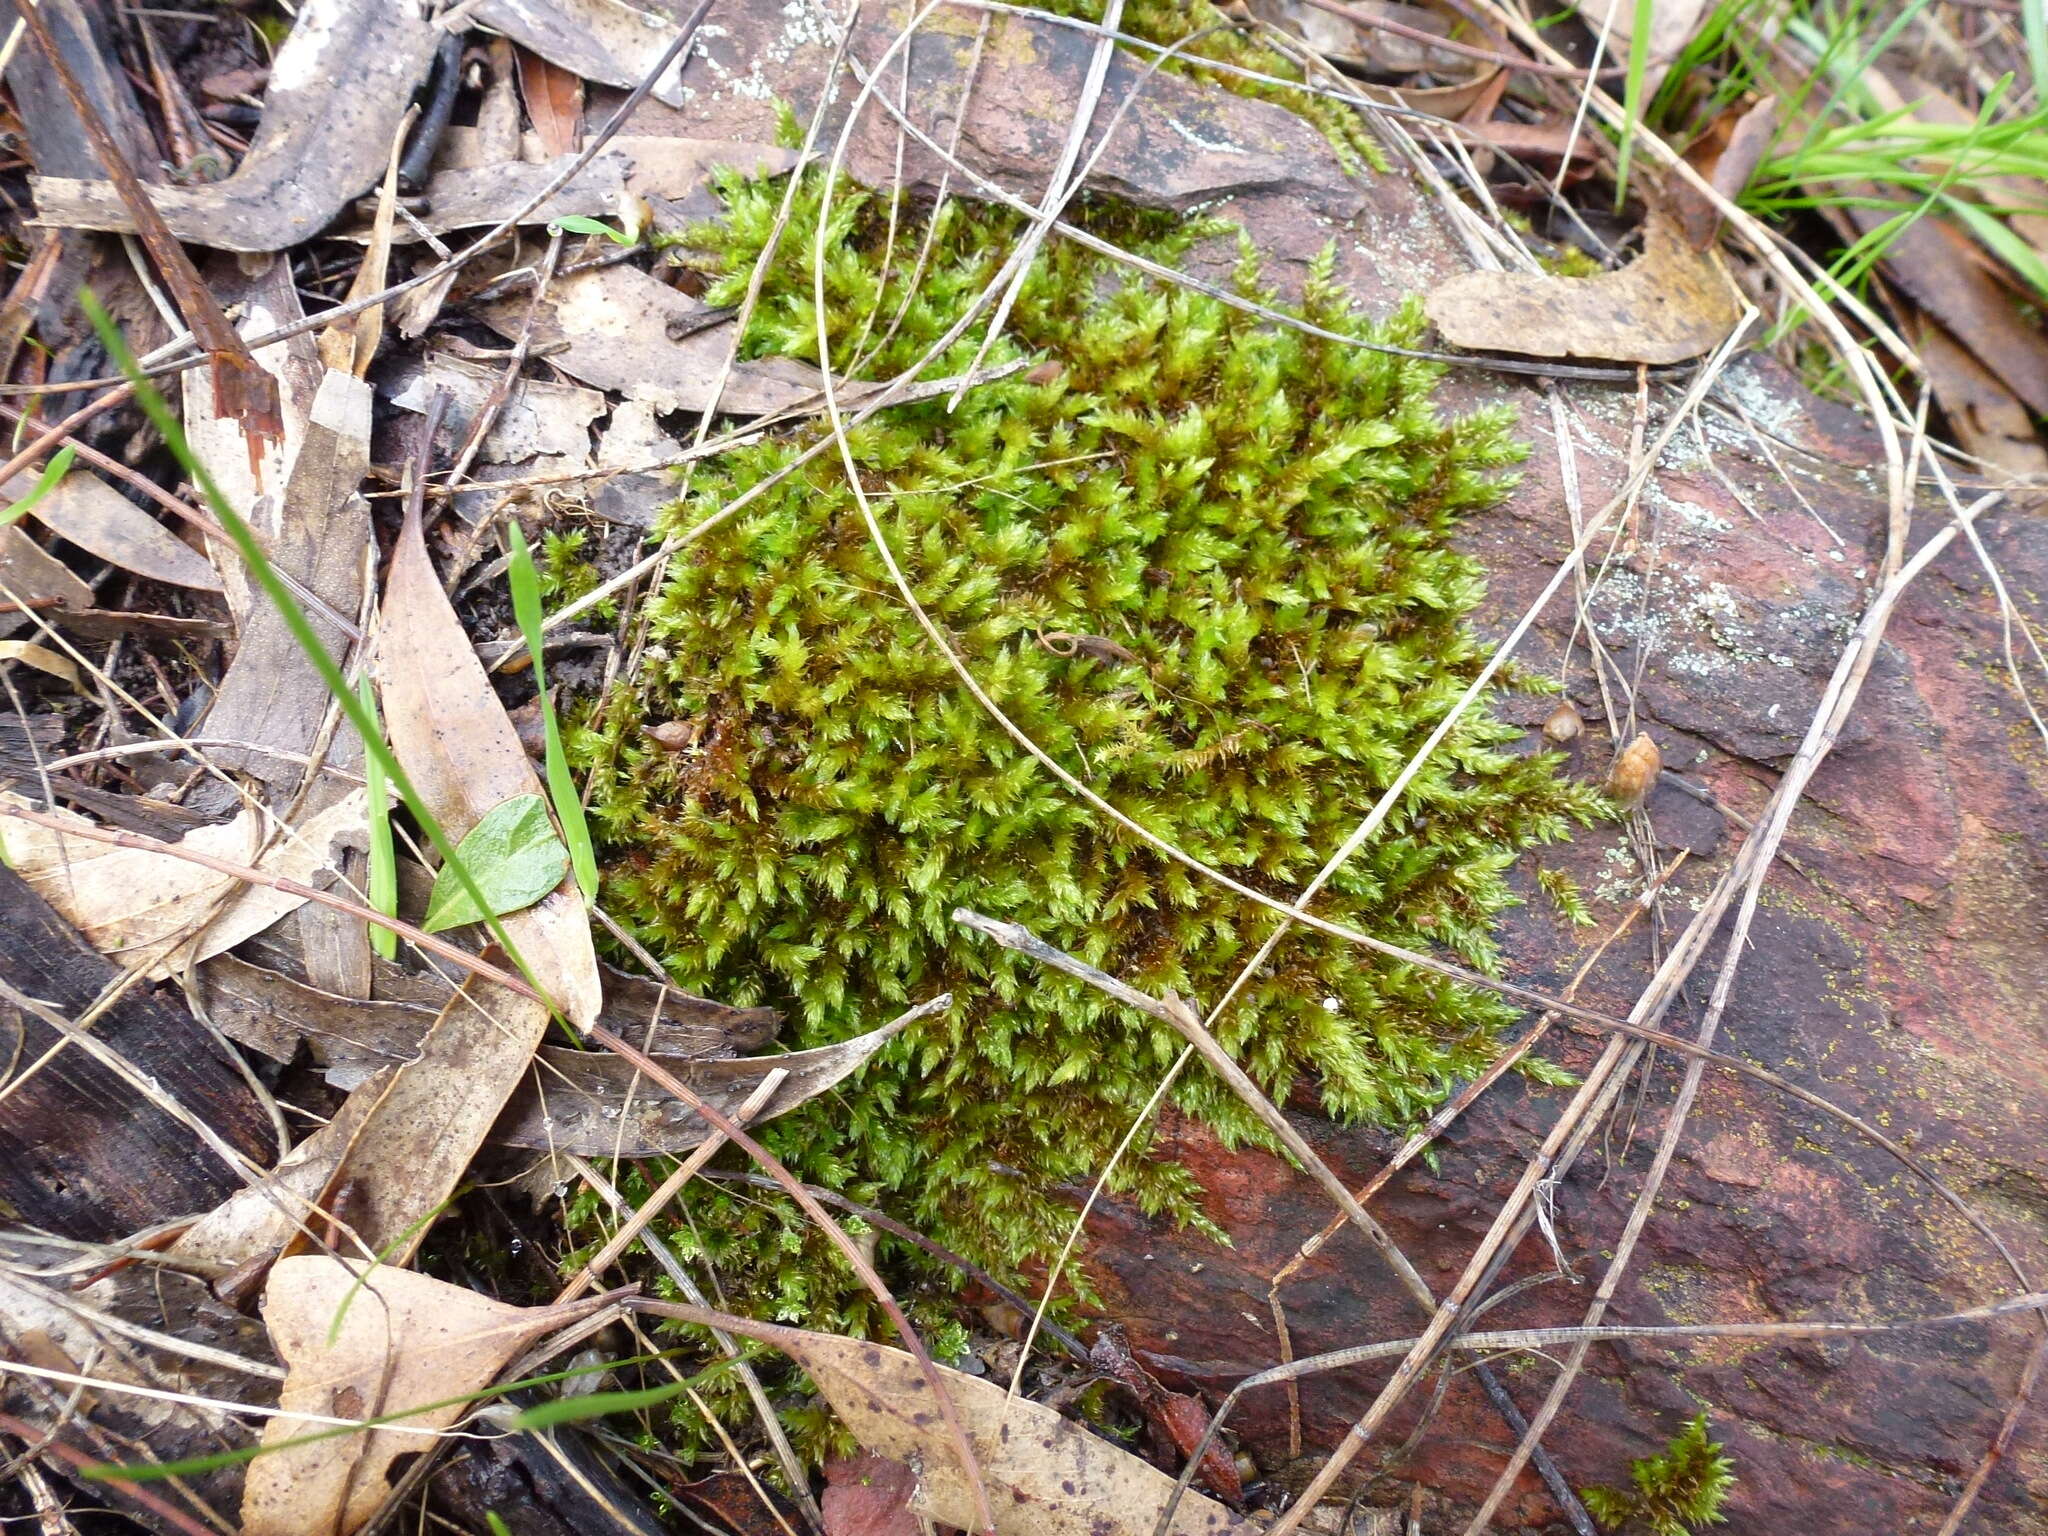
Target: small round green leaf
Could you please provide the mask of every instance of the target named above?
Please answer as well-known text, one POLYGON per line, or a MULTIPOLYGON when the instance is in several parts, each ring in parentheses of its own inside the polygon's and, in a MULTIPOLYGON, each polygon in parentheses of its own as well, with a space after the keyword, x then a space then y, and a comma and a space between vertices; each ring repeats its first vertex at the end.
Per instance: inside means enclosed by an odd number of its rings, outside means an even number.
POLYGON ((447 867, 437 875, 422 927, 430 933, 518 911, 538 901, 558 885, 569 866, 569 854, 549 819, 543 797, 524 794, 498 804, 461 840, 456 852, 489 908, 480 911, 459 878, 447 867))

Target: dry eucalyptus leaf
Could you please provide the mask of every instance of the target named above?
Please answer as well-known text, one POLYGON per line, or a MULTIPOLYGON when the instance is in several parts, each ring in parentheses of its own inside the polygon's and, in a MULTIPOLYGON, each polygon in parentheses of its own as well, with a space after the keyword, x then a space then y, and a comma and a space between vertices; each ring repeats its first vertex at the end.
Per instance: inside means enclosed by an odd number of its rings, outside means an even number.
MULTIPOLYGON (((1715 119, 1687 150, 1685 159, 1707 176, 1712 190, 1732 202, 1740 197, 1775 142, 1780 124, 1777 97, 1768 95, 1741 109, 1732 107, 1715 119)), ((1702 251, 1716 239, 1722 223, 1721 209, 1691 183, 1674 176, 1666 188, 1672 212, 1683 227, 1689 243, 1702 251)))
MULTIPOLYGON (((374 184, 418 84, 425 78, 441 36, 421 1, 310 0, 296 8, 297 20, 272 62, 263 115, 247 154, 231 176, 217 183, 188 186, 152 184, 148 194, 173 234, 188 244, 245 252, 286 250, 322 232, 347 203, 374 184)), ((134 219, 109 182, 40 177, 31 179, 40 219, 61 227, 132 232, 134 219)))
POLYGON ((364 1265, 321 1254, 282 1259, 273 1269, 264 1295, 263 1317, 287 1373, 279 1404, 287 1413, 268 1421, 262 1443, 273 1448, 250 1463, 242 1504, 242 1536, 299 1536, 312 1531, 346 1536, 373 1516, 391 1490, 397 1457, 432 1448, 431 1433, 453 1424, 469 1406, 455 1401, 364 1432, 323 1435, 325 1418, 368 1419, 480 1391, 534 1341, 592 1312, 602 1300, 545 1308, 519 1308, 404 1270, 380 1266, 364 1277, 364 1265), (292 1418, 291 1413, 321 1416, 311 1421, 292 1418))
MULTIPOLYGON (((94 608, 94 593, 65 564, 44 550, 17 525, 0 526, 0 603, 20 606, 14 612, 0 612, 0 635, 30 623, 26 608, 82 610, 94 608)), ((51 612, 50 618, 54 624, 57 615, 51 612)))
POLYGON ((520 93, 544 152, 550 158, 580 150, 582 138, 581 120, 585 93, 583 78, 524 48, 516 52, 516 70, 520 93))
MULTIPOLYGON (((638 85, 657 64, 680 30, 672 17, 655 8, 630 5, 621 0, 482 0, 472 19, 504 35, 578 77, 626 89, 638 85)), ((685 99, 681 75, 689 56, 686 51, 653 86, 651 95, 668 106, 680 106, 685 99)))
MULTIPOLYGON (((714 401, 712 393, 731 347, 730 318, 632 265, 619 265, 561 275, 538 304, 523 295, 479 305, 479 318, 510 339, 530 330, 533 341, 549 348, 549 364, 572 377, 660 412, 710 410, 740 416, 823 410, 822 378, 814 366, 783 356, 735 362, 714 401)), ((885 383, 843 380, 836 385, 840 406, 850 409, 888 387, 885 383)), ((924 381, 893 396, 899 404, 952 392, 959 379, 924 381)), ((980 375, 992 378, 1017 365, 1003 365, 980 375)))
MULTIPOLYGON (((388 996, 385 983, 397 967, 380 961, 372 974, 379 996, 372 1000, 334 994, 229 953, 207 960, 196 975, 208 1015, 230 1037, 283 1063, 291 1060, 304 1040, 334 1086, 352 1090, 377 1069, 412 1059, 453 990, 433 971, 405 977, 409 989, 401 996, 388 996)), ((689 1061, 732 1058, 771 1040, 781 1019, 773 1010, 730 1007, 620 973, 606 971, 606 1005, 600 1020, 614 1031, 646 1043, 649 1054, 689 1061)), ((632 1076, 631 1065, 607 1054, 600 1059, 619 1062, 618 1087, 623 1093, 632 1076)))
MULTIPOLYGON (((436 1023, 436 1010, 414 1004, 341 998, 225 955, 209 961, 199 976, 209 1018, 229 1037, 280 1060, 290 1060, 303 1039, 331 1086, 354 1091, 379 1071, 416 1059, 436 1023)), ((614 1054, 542 1046, 537 1059, 489 1131, 492 1144, 565 1154, 638 1157, 677 1154, 703 1142, 710 1129, 698 1115, 614 1054)), ((777 1055, 737 1057, 733 1048, 761 1044, 755 1010, 727 1009, 670 991, 659 1023, 607 1004, 605 1024, 639 1041, 706 1101, 734 1115, 772 1071, 784 1073, 782 1085, 753 1118, 760 1122, 788 1112, 852 1075, 902 1029, 901 1021, 819 1048, 777 1055), (720 1016, 731 1022, 732 1034, 714 1027, 720 1016), (701 1011, 703 1022, 691 1023, 691 1009, 701 1011)))
MULTIPOLYGON (((373 539, 368 505, 358 492, 368 467, 372 397, 370 385, 343 370, 326 370, 301 415, 295 395, 286 390, 286 435, 291 444, 276 494, 261 497, 258 523, 273 566, 325 606, 325 611, 307 602, 306 618, 329 656, 346 654, 349 638, 338 617, 354 618, 361 606, 364 575, 363 549, 373 539)), ((300 761, 319 749, 334 706, 323 678, 275 605, 259 592, 239 616, 238 645, 203 721, 206 734, 232 745, 215 749, 215 763, 262 780, 278 798, 296 794, 305 779, 300 761)), ((361 743, 344 720, 325 747, 328 764, 348 770, 361 764, 361 743)), ((311 790, 315 807, 334 793, 331 780, 320 780, 311 790)), ((238 553, 226 557, 244 578, 238 553)))
POLYGON ((550 364, 586 384, 655 404, 661 411, 718 409, 732 415, 756 415, 803 407, 819 401, 820 376, 812 366, 783 357, 735 362, 715 402, 712 393, 731 346, 728 323, 706 313, 707 306, 633 266, 615 266, 559 276, 541 303, 523 294, 481 306, 481 318, 504 335, 517 336, 530 322, 535 343, 552 347, 550 364))
POLYGON ((246 1187, 197 1220, 170 1249, 179 1268, 215 1281, 262 1257, 274 1257, 295 1230, 294 1222, 309 1211, 329 1186, 342 1154, 369 1115, 377 1095, 359 1091, 345 1100, 319 1132, 294 1148, 260 1181, 246 1187))
MULTIPOLYGON (((303 904, 304 898, 266 886, 253 885, 194 863, 148 849, 116 847, 12 819, 0 822, 0 855, 99 950, 121 964, 160 977, 231 948, 303 904)), ((360 788, 289 833, 267 840, 266 818, 247 808, 231 822, 195 828, 177 845, 308 885, 338 856, 339 847, 361 845, 366 835, 365 796, 360 788)), ((66 811, 54 814, 85 826, 91 823, 66 811)))
MULTIPOLYGON (((320 1191, 347 1183, 352 1193, 350 1224, 373 1248, 400 1264, 457 1183, 531 1063, 549 1019, 548 1008, 530 998, 475 981, 450 996, 413 1058, 359 1088, 349 1101, 353 1128, 331 1125, 316 1132, 293 1154, 302 1168, 317 1171, 320 1191)), ((443 834, 460 843, 500 805, 541 794, 541 786, 428 557, 416 507, 409 508, 387 576, 379 641, 379 677, 390 746, 443 834)), ((502 918, 502 933, 538 987, 575 1025, 588 1026, 598 1015, 602 992, 585 907, 572 881, 562 880, 536 904, 502 918)), ((258 1219, 236 1234, 248 1258, 289 1238, 290 1224, 258 1219)))
POLYGON ((178 1255, 206 1264, 212 1272, 261 1262, 287 1248, 314 1205, 333 1211, 333 1193, 347 1189, 346 1221, 354 1235, 392 1264, 404 1265, 461 1178, 507 1099, 526 1073, 549 1016, 544 1008, 526 997, 474 980, 452 995, 409 1059, 378 1072, 354 1090, 333 1118, 298 1145, 274 1174, 206 1216, 178 1246, 178 1255))
POLYGON ((2038 510, 2048 503, 2048 466, 2048 452, 2025 405, 1949 333, 1924 314, 1917 314, 1908 330, 1921 357, 1928 381, 1959 444, 1997 470, 2026 482, 2030 488, 2009 493, 2012 504, 2038 510))
MULTIPOLYGON (((73 468, 29 513, 46 527, 91 554, 145 578, 191 589, 221 591, 222 580, 207 558, 179 540, 167 528, 92 473, 73 468)), ((38 476, 24 470, 0 488, 0 497, 15 499, 28 494, 38 476)))
MULTIPOLYGON (((276 379, 284 428, 283 441, 263 439, 252 467, 249 438, 236 419, 216 412, 210 389, 182 390, 184 426, 192 450, 231 507, 253 528, 266 549, 274 547, 285 515, 286 480, 307 432, 324 371, 314 335, 305 333, 253 350, 252 355, 276 379)), ((209 286, 229 312, 239 311, 235 326, 246 340, 303 320, 303 308, 286 258, 275 258, 252 277, 230 263, 218 262, 205 269, 209 286)), ((230 540, 209 538, 229 607, 238 627, 269 606, 230 540)))
MULTIPOLYGON (((486 463, 523 463, 538 456, 588 458, 592 425, 607 411, 606 397, 594 390, 542 380, 520 379, 514 383, 484 439, 480 456, 486 463)), ((457 438, 466 438, 476 417, 502 387, 504 365, 487 366, 441 350, 429 350, 419 366, 407 364, 394 368, 390 405, 422 414, 437 391, 449 397, 444 421, 457 438)))
POLYGON ((1439 285, 1425 299, 1425 313, 1448 343, 1477 350, 1509 351, 1530 356, 1660 364, 1680 362, 1707 353, 1727 336, 1741 314, 1737 294, 1710 256, 1692 249, 1669 218, 1653 212, 1646 224, 1644 254, 1620 270, 1586 278, 1488 271, 1463 273, 1439 285))
POLYGON ((15 661, 39 670, 83 691, 83 680, 75 664, 62 653, 32 641, 0 640, 0 661, 15 661))
MULTIPOLYGON (((623 199, 656 197, 679 200, 707 182, 721 167, 751 176, 775 174, 794 166, 796 153, 775 146, 739 141, 636 135, 613 138, 591 162, 558 188, 555 182, 572 168, 578 156, 570 153, 539 163, 511 160, 438 169, 421 192, 426 203, 415 219, 394 232, 401 245, 422 239, 425 231, 437 234, 494 225, 517 214, 523 224, 542 226, 570 217, 616 214, 623 199), (532 200, 550 186, 556 188, 536 206, 532 200)), ((474 130, 458 131, 460 145, 474 143, 474 130)), ((362 238, 361 230, 344 230, 342 238, 362 238)))
MULTIPOLYGON (((1176 1480, 1038 1403, 1009 1395, 1002 1387, 940 1366, 937 1371, 967 1431, 995 1512, 996 1536, 1150 1536, 1176 1480)), ((921 1366, 909 1353, 882 1345, 772 1325, 694 1307, 664 1304, 658 1312, 771 1344, 802 1366, 855 1438, 871 1453, 922 1468, 912 1507, 940 1523, 970 1530, 978 1525, 975 1502, 921 1366)), ((1235 1517, 1223 1504, 1190 1490, 1179 1501, 1169 1530, 1176 1536, 1256 1536, 1256 1527, 1235 1517)))
POLYGON ((548 1012, 529 998, 474 980, 452 997, 422 1040, 416 1056, 360 1087, 352 1097, 370 1097, 373 1106, 359 1130, 345 1139, 318 1132, 313 1139, 335 1155, 334 1186, 346 1181, 350 1194, 348 1221, 362 1240, 392 1263, 404 1264, 423 1239, 434 1215, 458 1184, 511 1095, 527 1075, 537 1041, 547 1025, 548 1012))
MULTIPOLYGON (((2001 278, 1981 263, 1975 239, 1949 219, 1930 215, 1907 223, 1887 245, 1880 265, 1896 291, 1924 310, 1970 352, 2035 415, 2048 415, 2048 334, 2024 319, 2024 308, 2001 278)), ((1881 209, 1851 205, 1842 210, 1841 219, 1858 233, 1867 234, 1883 225, 1890 215, 1881 209)))
POLYGON ((1480 118, 1490 114, 1489 92, 1496 92, 1503 81, 1502 70, 1465 55, 1434 47, 1413 37, 1364 24, 1368 19, 1392 22, 1414 32, 1449 37, 1455 27, 1467 31, 1465 39, 1505 52, 1506 40, 1488 29, 1470 32, 1470 20, 1446 5, 1411 5, 1392 0, 1352 0, 1348 16, 1340 16, 1307 0, 1253 0, 1249 8, 1258 18, 1299 36, 1320 54, 1358 77, 1351 88, 1370 98, 1448 119, 1459 119, 1485 102, 1480 118), (1442 82, 1435 84, 1387 83, 1418 75, 1442 82))
MULTIPOLYGON (((1365 26, 1303 0, 1248 0, 1252 16, 1290 32, 1326 58, 1360 72, 1389 76, 1427 73, 1450 76, 1473 73, 1474 61, 1468 56, 1433 48, 1410 37, 1365 26)), ((1350 8, 1355 16, 1395 22, 1411 30, 1449 36, 1455 15, 1392 0, 1354 0, 1350 8)))

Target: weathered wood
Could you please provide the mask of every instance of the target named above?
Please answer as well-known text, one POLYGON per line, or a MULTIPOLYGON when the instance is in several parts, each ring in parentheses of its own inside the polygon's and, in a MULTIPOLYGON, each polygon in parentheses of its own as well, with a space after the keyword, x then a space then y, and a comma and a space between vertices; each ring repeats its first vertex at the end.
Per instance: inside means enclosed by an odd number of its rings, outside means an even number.
MULTIPOLYGON (((243 1182, 183 1124, 139 1094, 133 1084, 75 1043, 62 1045, 64 1035, 38 1014, 0 997, 0 1054, 10 1088, 0 1106, 0 1204, 9 1216, 69 1237, 100 1241, 219 1203, 243 1182)), ((90 1026, 90 1034, 215 1130, 227 1145, 262 1163, 274 1154, 268 1118, 252 1090, 210 1035, 171 992, 138 984, 115 1001, 90 1026)), ((70 1020, 86 1012, 120 973, 93 949, 15 873, 0 866, 0 983, 70 1020)))

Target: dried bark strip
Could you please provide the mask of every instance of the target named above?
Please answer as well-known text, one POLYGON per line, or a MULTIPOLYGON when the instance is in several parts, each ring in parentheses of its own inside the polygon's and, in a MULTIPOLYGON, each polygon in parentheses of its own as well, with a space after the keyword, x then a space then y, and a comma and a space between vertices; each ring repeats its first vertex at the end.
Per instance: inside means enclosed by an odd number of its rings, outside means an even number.
MULTIPOLYGON (((0 1045, 12 1067, 0 1092, 0 1196, 24 1220, 71 1237, 105 1241, 179 1213, 210 1208, 242 1186, 239 1177, 198 1144, 189 1130, 137 1096, 132 1087, 29 1010, 0 1003, 0 1045)), ((171 996, 132 986, 100 1011, 91 1028, 97 1038, 214 1127, 239 1152, 259 1163, 273 1155, 270 1121, 242 1076, 226 1061, 211 1035, 171 996)), ((72 1019, 89 1014, 121 979, 121 970, 93 950, 18 874, 0 865, 0 980, 72 1019)))

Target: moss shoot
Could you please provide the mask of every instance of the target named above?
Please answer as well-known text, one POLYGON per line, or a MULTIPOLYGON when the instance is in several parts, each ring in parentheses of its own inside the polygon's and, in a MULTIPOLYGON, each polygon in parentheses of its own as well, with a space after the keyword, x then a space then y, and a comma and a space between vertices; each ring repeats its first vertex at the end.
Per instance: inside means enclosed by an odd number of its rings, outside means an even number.
MULTIPOLYGON (((956 999, 839 1090, 769 1126, 764 1137, 799 1174, 881 1206, 1002 1272, 1056 1249, 1074 1212, 1062 1189, 1096 1176, 1180 1047, 1172 1033, 956 928, 958 904, 1013 921, 1145 989, 1214 1002, 1276 922, 1271 914, 1165 859, 1076 800, 987 719, 913 620, 869 538, 834 454, 822 455, 680 554, 647 604, 645 665, 575 733, 607 859, 605 902, 686 986, 731 1001, 782 1006, 791 1048, 845 1039, 942 990, 956 999), (646 728, 688 721, 688 749, 666 751, 646 728)), ((1282 329, 1054 241, 1035 266, 991 362, 1024 366, 964 397, 895 407, 851 433, 852 451, 884 532, 915 590, 978 680, 1040 746, 1109 801, 1191 855, 1279 897, 1307 882, 1444 715, 1484 658, 1465 620, 1482 593, 1479 570, 1449 542, 1460 517, 1499 500, 1519 452, 1503 409, 1446 419, 1431 403, 1439 368, 1282 329)), ((1221 1021, 1218 1037, 1275 1096, 1310 1080, 1333 1118, 1404 1122, 1485 1061, 1508 1009, 1436 975, 1297 930, 1221 1021)), ((1559 777, 1554 759, 1505 751, 1517 733, 1481 710, 1469 715, 1319 902, 1327 916, 1488 969, 1515 854, 1602 812, 1596 795, 1559 777)), ((826 328, 836 369, 884 379, 914 360, 996 274, 1019 229, 1004 212, 946 204, 913 283, 926 227, 842 186, 826 232, 826 328)), ((849 1274, 775 1201, 694 1185, 674 1237, 745 1304, 817 1326, 873 1326, 849 1274)), ((810 182, 782 241, 745 350, 818 359, 810 264, 821 198, 810 182)), ((714 277, 711 302, 736 302, 773 223, 781 185, 727 181, 728 217, 691 238, 688 260, 714 277)), ((699 468, 662 530, 680 533, 791 462, 815 423, 725 454, 699 468)), ((1311 273, 1299 312, 1339 333, 1412 345, 1422 325, 1412 308, 1376 327, 1350 309, 1323 263, 1311 273)), ((1172 260, 1217 228, 1094 207, 1079 214, 1118 240, 1172 260)), ((1194 1174, 1143 1153, 1127 1161, 1118 1188, 1148 1211, 1194 1215, 1194 1174)), ((1197 1069, 1174 1090, 1177 1104, 1234 1140, 1260 1134, 1229 1094, 1197 1069)), ((979 336, 970 332, 927 377, 966 369, 979 336)), ((1249 255, 1235 281, 1259 292, 1249 255)))

